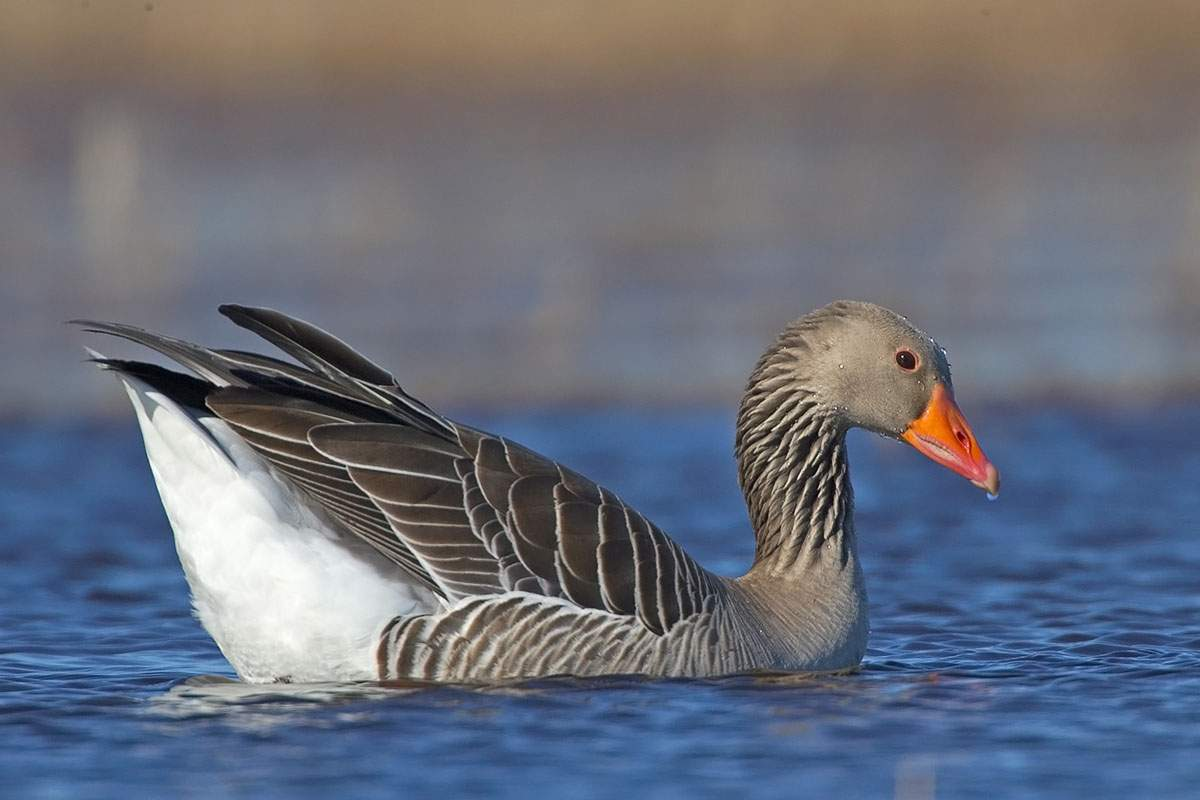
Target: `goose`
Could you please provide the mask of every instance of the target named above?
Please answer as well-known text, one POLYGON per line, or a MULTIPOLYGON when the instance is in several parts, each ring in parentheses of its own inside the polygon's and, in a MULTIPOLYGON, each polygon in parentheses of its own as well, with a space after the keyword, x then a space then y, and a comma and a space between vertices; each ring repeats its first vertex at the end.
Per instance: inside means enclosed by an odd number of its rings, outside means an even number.
POLYGON ((564 675, 631 674, 664 677, 711 677, 738 673, 854 671, 864 658, 868 635, 867 595, 858 553, 845 435, 857 426, 904 442, 995 496, 1000 479, 955 402, 945 350, 901 315, 866 302, 838 301, 789 323, 755 365, 737 414, 735 444, 738 474, 755 537, 754 563, 744 575, 730 579, 706 570, 662 530, 609 489, 513 441, 449 419, 403 390, 392 375, 325 331, 275 310, 223 304, 221 314, 276 346, 294 361, 239 350, 211 349, 123 324, 76 320, 87 331, 121 337, 152 349, 193 373, 90 353, 96 365, 119 376, 132 403, 198 619, 245 682, 420 681, 479 683, 564 675))

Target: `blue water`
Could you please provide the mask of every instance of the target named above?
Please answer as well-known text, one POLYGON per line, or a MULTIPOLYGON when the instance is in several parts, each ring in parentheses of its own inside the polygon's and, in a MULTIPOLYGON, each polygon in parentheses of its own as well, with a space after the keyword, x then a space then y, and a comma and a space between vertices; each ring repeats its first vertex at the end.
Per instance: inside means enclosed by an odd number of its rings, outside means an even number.
MULTIPOLYGON (((860 537, 871 597, 872 643, 862 672, 844 677, 652 682, 629 679, 542 682, 501 688, 249 687, 236 683, 219 653, 189 613, 186 590, 132 422, 115 425, 7 425, 0 432, 0 781, 10 797, 603 796, 924 797, 1198 797, 1200 781, 1200 408, 1102 412, 1044 408, 972 413, 976 431, 1005 476, 1003 495, 997 503, 895 443, 863 435, 851 441, 860 537)), ((730 413, 589 413, 466 418, 509 433, 615 487, 716 570, 735 573, 746 566, 752 547, 732 472, 730 413)))

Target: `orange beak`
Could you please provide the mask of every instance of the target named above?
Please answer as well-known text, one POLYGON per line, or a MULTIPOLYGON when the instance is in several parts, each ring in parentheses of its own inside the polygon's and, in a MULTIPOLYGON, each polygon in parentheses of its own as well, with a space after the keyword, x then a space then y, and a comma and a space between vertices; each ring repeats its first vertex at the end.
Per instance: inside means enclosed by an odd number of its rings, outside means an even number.
POLYGON ((930 401, 920 417, 913 421, 903 433, 902 438, 927 457, 970 480, 974 485, 995 496, 999 490, 999 473, 983 452, 952 395, 943 384, 937 383, 934 388, 930 401))

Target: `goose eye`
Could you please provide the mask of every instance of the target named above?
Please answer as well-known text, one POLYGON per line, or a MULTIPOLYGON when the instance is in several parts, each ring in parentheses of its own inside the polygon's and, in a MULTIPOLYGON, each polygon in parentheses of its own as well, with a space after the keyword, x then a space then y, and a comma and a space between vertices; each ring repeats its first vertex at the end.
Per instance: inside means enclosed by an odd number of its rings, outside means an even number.
POLYGON ((897 352, 895 357, 898 365, 903 369, 907 371, 912 371, 916 369, 917 365, 917 358, 914 353, 906 349, 902 349, 897 352))

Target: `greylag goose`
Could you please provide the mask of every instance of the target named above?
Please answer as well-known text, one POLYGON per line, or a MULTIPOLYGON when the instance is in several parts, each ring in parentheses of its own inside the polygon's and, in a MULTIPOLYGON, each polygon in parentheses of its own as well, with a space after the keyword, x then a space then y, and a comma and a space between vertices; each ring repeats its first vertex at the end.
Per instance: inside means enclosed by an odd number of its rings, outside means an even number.
POLYGON ((844 434, 855 426, 898 438, 994 495, 999 478, 955 403, 945 351, 903 317, 873 304, 843 301, 818 309, 789 325, 756 364, 739 409, 735 458, 757 545, 752 567, 741 578, 725 578, 705 570, 666 534, 606 487, 512 441, 448 419, 401 389, 394 377, 321 329, 273 310, 226 305, 220 313, 275 345, 295 362, 248 352, 210 349, 122 324, 76 321, 90 331, 115 335, 154 349, 194 373, 194 377, 147 363, 93 355, 96 363, 121 377, 133 405, 198 618, 241 678, 251 682, 416 679, 476 683, 554 675, 716 676, 730 673, 840 671, 855 668, 864 656, 868 632, 866 591, 858 554, 844 434))

